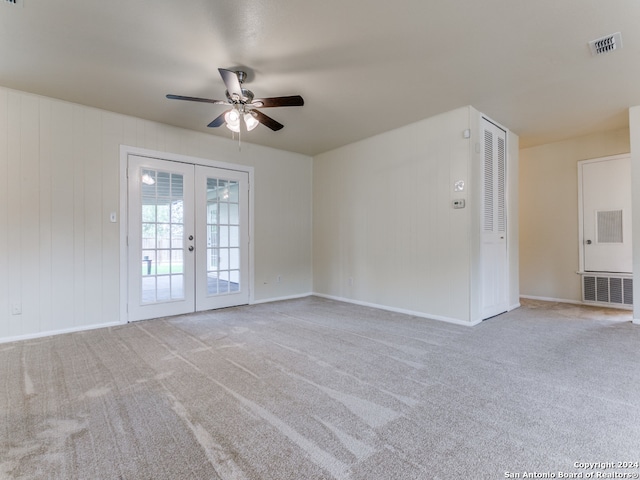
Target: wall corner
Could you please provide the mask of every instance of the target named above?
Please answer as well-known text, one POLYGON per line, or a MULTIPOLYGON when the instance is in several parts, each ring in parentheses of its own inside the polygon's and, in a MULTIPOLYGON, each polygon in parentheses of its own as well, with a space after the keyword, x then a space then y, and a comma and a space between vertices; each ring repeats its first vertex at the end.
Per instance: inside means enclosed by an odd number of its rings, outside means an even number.
MULTIPOLYGON (((633 263, 633 297, 640 300, 640 106, 634 106, 629 109, 629 128, 630 142, 631 164, 632 200, 632 241, 633 263)), ((634 323, 640 325, 640 301, 634 301, 633 313, 634 323)))

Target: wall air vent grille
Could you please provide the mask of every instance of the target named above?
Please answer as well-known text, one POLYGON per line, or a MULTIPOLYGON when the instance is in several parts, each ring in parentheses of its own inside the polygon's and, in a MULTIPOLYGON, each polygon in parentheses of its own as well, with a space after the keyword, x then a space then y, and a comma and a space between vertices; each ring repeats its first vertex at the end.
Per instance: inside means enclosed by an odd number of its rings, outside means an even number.
POLYGON ((596 275, 583 275, 583 301, 589 303, 607 304, 611 306, 625 307, 629 307, 633 305, 633 278, 596 275))
POLYGON ((617 33, 606 36, 589 42, 589 45, 592 55, 599 55, 611 52, 618 49, 622 48, 622 42, 621 33, 617 31, 617 33))
POLYGON ((597 243, 615 243, 620 244, 624 242, 623 229, 623 210, 616 210, 612 211, 596 211, 597 235, 597 243))

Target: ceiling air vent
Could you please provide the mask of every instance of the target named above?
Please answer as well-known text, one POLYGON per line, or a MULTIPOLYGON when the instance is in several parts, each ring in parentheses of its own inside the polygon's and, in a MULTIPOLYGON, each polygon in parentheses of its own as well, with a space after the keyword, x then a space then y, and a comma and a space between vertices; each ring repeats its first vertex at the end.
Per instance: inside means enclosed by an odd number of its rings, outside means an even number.
POLYGON ((621 32, 616 33, 588 42, 592 55, 599 55, 607 53, 622 48, 622 43, 621 32))

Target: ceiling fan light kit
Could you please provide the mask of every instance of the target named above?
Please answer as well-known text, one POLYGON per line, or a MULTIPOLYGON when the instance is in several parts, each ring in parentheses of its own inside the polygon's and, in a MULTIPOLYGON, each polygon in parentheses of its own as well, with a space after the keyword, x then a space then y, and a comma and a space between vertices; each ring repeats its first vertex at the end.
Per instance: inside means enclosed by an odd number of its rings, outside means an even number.
POLYGON ((241 133, 242 123, 247 131, 253 131, 260 123, 276 132, 285 126, 257 109, 262 108, 297 106, 304 106, 304 100, 300 95, 255 99, 252 91, 242 87, 247 76, 245 71, 235 71, 219 68, 219 72, 226 86, 226 101, 169 94, 165 96, 169 99, 183 100, 231 106, 231 108, 222 113, 207 125, 210 127, 215 128, 225 124, 233 133, 241 133))
POLYGON ((251 131, 256 128, 259 124, 259 122, 256 118, 252 113, 253 112, 248 112, 244 114, 244 120, 247 130, 247 131, 251 131))
POLYGON ((237 110, 235 108, 226 112, 224 116, 227 128, 232 131, 238 133, 240 132, 240 116, 237 110))

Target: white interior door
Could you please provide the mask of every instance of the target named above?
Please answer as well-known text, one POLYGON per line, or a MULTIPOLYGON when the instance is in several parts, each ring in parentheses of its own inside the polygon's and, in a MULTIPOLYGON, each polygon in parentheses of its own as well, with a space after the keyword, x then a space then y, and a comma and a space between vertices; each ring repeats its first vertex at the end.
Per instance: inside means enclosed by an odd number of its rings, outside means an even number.
POLYGON ((581 176, 583 243, 582 247, 584 270, 590 272, 607 272, 632 273, 631 216, 631 161, 629 156, 618 156, 599 160, 585 161, 579 164, 581 176))
POLYGON ((481 230, 482 318, 485 319, 508 310, 508 272, 507 239, 506 184, 506 132, 494 124, 482 118, 483 144, 483 201, 481 230))
POLYGON ((249 303, 248 264, 249 221, 248 216, 248 173, 131 155, 128 160, 128 320, 148 319, 249 303))

